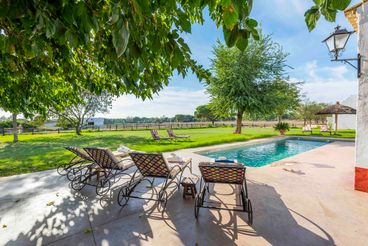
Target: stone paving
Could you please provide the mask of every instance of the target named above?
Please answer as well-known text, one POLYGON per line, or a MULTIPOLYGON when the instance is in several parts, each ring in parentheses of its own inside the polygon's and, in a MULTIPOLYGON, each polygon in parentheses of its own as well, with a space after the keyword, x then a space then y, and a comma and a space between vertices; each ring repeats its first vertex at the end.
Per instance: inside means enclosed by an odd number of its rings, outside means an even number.
MULTIPOLYGON (((108 196, 103 198, 96 197, 94 189, 87 187, 80 192, 74 192, 68 186, 68 182, 54 171, 50 171, 0 178, 0 245, 188 245, 368 245, 368 193, 353 191, 354 169, 354 143, 338 141, 332 143, 261 168, 247 168, 248 187, 254 210, 254 221, 252 226, 247 225, 247 215, 239 212, 222 211, 201 209, 198 222, 194 217, 194 201, 190 198, 183 200, 180 189, 170 198, 164 215, 157 211, 152 202, 145 202, 141 200, 130 200, 128 206, 121 208, 116 201, 116 195, 123 180, 119 181, 108 196)), ((226 185, 215 185, 210 193, 226 202, 233 202, 234 187, 226 185)), ((195 153, 208 148, 178 150, 179 155, 193 158, 194 172, 198 172, 197 162, 209 159, 195 153)))

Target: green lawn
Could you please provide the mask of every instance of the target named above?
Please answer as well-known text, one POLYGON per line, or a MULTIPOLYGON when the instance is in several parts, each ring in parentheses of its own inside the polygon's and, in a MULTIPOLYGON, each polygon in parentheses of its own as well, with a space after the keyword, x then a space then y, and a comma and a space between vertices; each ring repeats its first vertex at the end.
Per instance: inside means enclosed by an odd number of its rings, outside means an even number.
MULTIPOLYGON (((179 141, 171 143, 159 143, 151 141, 149 131, 121 131, 99 132, 84 132, 82 136, 77 136, 73 133, 53 134, 23 135, 19 136, 20 142, 15 144, 11 143, 12 136, 0 136, 0 176, 5 176, 51 169, 56 167, 58 163, 67 161, 73 156, 64 149, 65 146, 75 146, 82 147, 91 146, 108 147, 115 151, 117 147, 122 144, 136 150, 151 152, 155 152, 170 151, 185 148, 204 146, 230 142, 243 141, 251 139, 269 137, 278 134, 270 128, 243 128, 243 134, 239 135, 232 134, 234 128, 206 128, 204 129, 195 129, 175 130, 175 133, 192 136, 189 140, 179 141)), ((354 131, 340 131, 337 135, 332 137, 354 138, 354 131)), ((303 134, 299 129, 293 129, 287 134, 294 135, 312 135, 308 133, 303 134)), ((162 136, 167 135, 165 131, 158 131, 162 136)), ((313 136, 321 136, 321 134, 314 133, 313 136)), ((323 136, 330 136, 327 132, 323 136)))

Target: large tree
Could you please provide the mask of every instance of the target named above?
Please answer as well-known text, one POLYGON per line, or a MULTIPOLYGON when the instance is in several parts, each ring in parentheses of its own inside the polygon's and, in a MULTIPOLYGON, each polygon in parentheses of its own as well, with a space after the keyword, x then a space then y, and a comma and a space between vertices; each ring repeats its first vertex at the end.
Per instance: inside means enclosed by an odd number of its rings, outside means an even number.
MULTIPOLYGON (((117 93, 131 92, 143 97, 149 97, 167 83, 174 70, 185 76, 189 68, 201 78, 206 77, 206 72, 191 58, 190 49, 182 37, 183 33, 190 33, 192 23, 203 23, 204 19, 203 14, 208 10, 210 16, 217 26, 222 28, 227 46, 235 46, 244 50, 250 37, 257 38, 257 21, 249 17, 254 0, 209 0, 205 1, 169 0, 164 1, 150 0, 132 0, 82 1, 72 0, 68 1, 26 0, 0 0, 0 60, 8 60, 9 68, 21 74, 26 69, 22 65, 24 61, 36 63, 50 71, 60 66, 65 73, 70 71, 75 61, 75 57, 84 54, 85 59, 96 64, 117 77, 108 84, 83 85, 94 92, 105 90, 117 93)), ((314 0, 314 6, 306 12, 306 23, 311 29, 322 14, 329 21, 334 21, 337 10, 342 10, 348 6, 351 0, 314 0)))
MULTIPOLYGON (((0 93, 0 107, 16 115, 20 113, 27 114, 35 112, 45 112, 48 105, 62 95, 59 83, 52 83, 48 76, 58 70, 63 71, 56 76, 74 87, 79 86, 96 93, 107 91, 114 94, 132 93, 143 98, 149 97, 167 84, 174 70, 184 76, 190 69, 200 78, 207 77, 207 72, 192 59, 190 50, 183 38, 183 33, 190 33, 192 23, 204 23, 203 13, 207 10, 217 26, 223 29, 226 44, 231 47, 235 45, 242 50, 246 48, 249 37, 258 38, 257 21, 250 17, 253 0, 210 0, 206 1, 168 0, 164 1, 138 0, 77 1, 17 0, 0 0, 0 53, 1 65, 0 80, 3 84, 8 83, 0 93), (104 70, 111 78, 105 83, 92 83, 96 80, 84 80, 85 83, 77 84, 74 79, 69 77, 79 62, 88 62, 104 70), (10 73, 12 79, 2 82, 10 73), (17 97, 10 96, 11 92, 17 92, 17 97), (37 77, 47 83, 38 83, 37 77)), ((305 13, 307 26, 312 30, 321 15, 330 21, 334 21, 338 10, 344 10, 352 0, 314 0, 314 6, 305 13)), ((88 74, 88 71, 83 71, 82 75, 88 74)))
POLYGON ((244 52, 236 48, 229 48, 219 42, 215 47, 214 52, 215 57, 212 61, 213 78, 209 79, 207 89, 211 97, 211 103, 219 116, 225 116, 235 112, 237 119, 237 123, 235 133, 241 133, 242 120, 244 114, 268 113, 272 110, 274 105, 273 97, 275 88, 273 81, 282 77, 285 65, 285 61, 286 55, 278 44, 272 41, 270 36, 261 36, 258 42, 252 38, 244 52))
POLYGON ((58 116, 59 121, 67 123, 75 128, 76 134, 80 136, 82 127, 89 118, 94 117, 96 113, 106 113, 110 108, 113 100, 112 96, 108 93, 104 92, 99 95, 96 95, 86 90, 82 90, 78 92, 79 99, 78 100, 62 110, 50 109, 50 112, 54 115, 58 116))

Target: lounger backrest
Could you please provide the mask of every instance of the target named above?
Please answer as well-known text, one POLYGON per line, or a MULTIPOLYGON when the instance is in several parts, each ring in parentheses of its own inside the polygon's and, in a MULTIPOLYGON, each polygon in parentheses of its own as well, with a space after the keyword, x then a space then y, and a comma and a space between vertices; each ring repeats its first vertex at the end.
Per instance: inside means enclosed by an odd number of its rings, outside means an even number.
POLYGON ((167 132, 170 138, 171 137, 175 137, 175 135, 173 131, 174 130, 169 129, 168 131, 167 129, 167 132))
POLYGON ((321 128, 322 131, 328 131, 328 127, 326 125, 322 125, 321 128))
POLYGON ((245 179, 245 171, 246 169, 244 165, 239 163, 223 163, 205 162, 201 162, 199 166, 200 171, 205 182, 211 183, 215 183, 238 184, 243 184, 245 179))
POLYGON ((143 153, 133 152, 128 154, 130 155, 130 156, 140 172, 143 176, 148 177, 166 177, 170 174, 170 170, 162 154, 154 153, 143 153))
POLYGON ((87 147, 89 148, 85 148, 85 150, 91 157, 96 163, 98 165, 102 168, 117 168, 119 160, 115 157, 109 149, 92 147, 87 147))
POLYGON ((155 130, 150 130, 151 134, 153 139, 160 139, 160 138, 157 131, 155 130))
POLYGON ((84 150, 77 147, 71 146, 69 146, 64 148, 70 151, 76 155, 77 156, 81 158, 89 161, 93 161, 93 160, 84 150))

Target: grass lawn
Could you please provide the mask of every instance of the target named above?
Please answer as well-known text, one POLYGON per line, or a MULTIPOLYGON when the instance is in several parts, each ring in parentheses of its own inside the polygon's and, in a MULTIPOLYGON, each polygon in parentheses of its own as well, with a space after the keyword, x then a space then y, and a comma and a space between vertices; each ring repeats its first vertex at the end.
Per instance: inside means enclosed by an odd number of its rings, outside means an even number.
MULTIPOLYGON (((204 146, 230 142, 243 141, 258 138, 263 138, 278 135, 272 128, 243 128, 243 134, 238 135, 232 134, 234 128, 205 128, 203 129, 193 129, 175 130, 175 133, 192 136, 189 140, 184 140, 171 143, 159 143, 151 141, 150 135, 149 131, 121 131, 99 132, 84 132, 82 136, 78 136, 73 133, 25 135, 19 135, 20 142, 13 144, 11 135, 4 136, 0 136, 0 176, 5 176, 38 171, 56 168, 59 163, 69 161, 72 155, 62 147, 69 146, 76 146, 81 147, 92 146, 107 147, 116 150, 118 146, 122 144, 136 150, 151 152, 157 152, 170 151, 185 148, 204 146)), ((356 135, 354 131, 340 131, 333 137, 352 138, 356 135)), ((310 133, 302 133, 300 129, 291 129, 288 135, 311 135, 310 133)), ((321 136, 330 137, 328 133, 321 134, 316 130, 311 136, 321 136)), ((158 132, 163 136, 168 134, 163 130, 158 132)))

